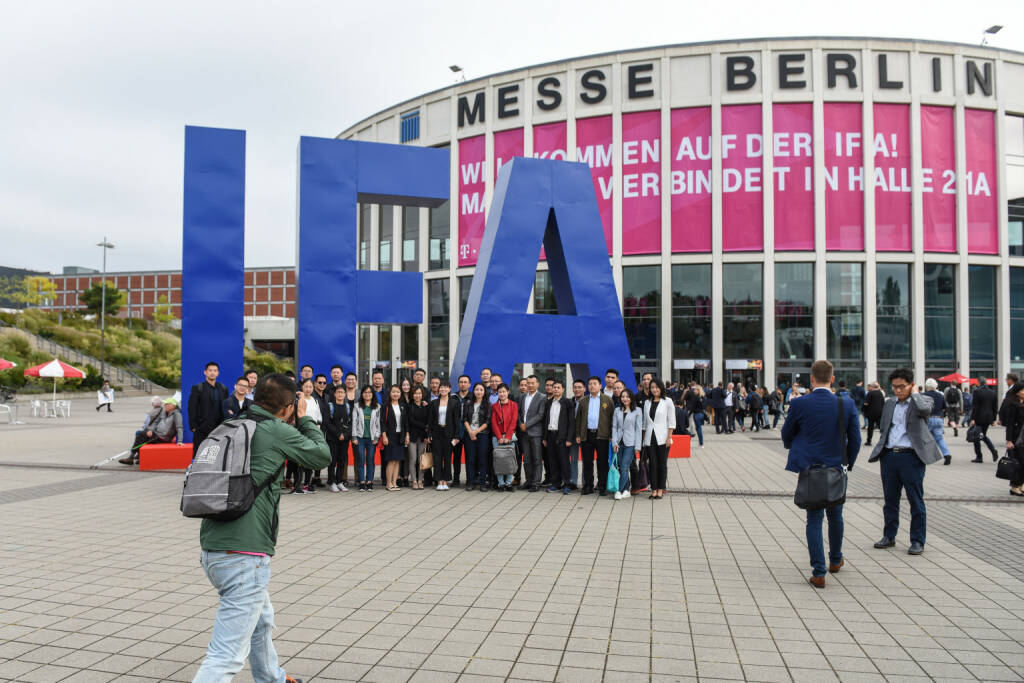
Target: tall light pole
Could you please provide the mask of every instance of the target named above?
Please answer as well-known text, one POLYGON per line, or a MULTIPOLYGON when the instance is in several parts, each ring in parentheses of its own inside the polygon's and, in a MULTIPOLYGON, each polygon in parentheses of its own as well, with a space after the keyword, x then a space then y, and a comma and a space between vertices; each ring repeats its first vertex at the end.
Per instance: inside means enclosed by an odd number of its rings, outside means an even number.
POLYGON ((993 25, 986 29, 983 33, 981 44, 983 46, 987 45, 989 38, 993 35, 999 32, 1003 27, 1002 25, 993 25))
POLYGON ((101 379, 105 378, 105 315, 106 263, 107 249, 113 249, 114 245, 107 240, 105 235, 103 241, 95 245, 102 248, 103 257, 102 262, 101 297, 101 379))

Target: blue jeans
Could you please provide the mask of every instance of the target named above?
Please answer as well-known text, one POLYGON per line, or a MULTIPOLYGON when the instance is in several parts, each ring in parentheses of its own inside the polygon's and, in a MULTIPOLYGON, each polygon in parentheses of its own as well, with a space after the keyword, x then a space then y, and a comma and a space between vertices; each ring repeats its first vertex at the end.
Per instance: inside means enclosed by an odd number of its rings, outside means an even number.
POLYGON ((881 474, 884 497, 883 513, 884 521, 883 535, 889 539, 895 539, 899 525, 899 513, 902 490, 906 490, 911 513, 910 541, 924 544, 926 535, 926 509, 924 501, 923 482, 925 471, 925 465, 914 452, 909 451, 897 453, 886 450, 881 457, 881 474))
POLYGON ((356 448, 356 476, 358 482, 372 482, 375 472, 375 451, 376 447, 370 438, 361 437, 357 439, 356 448))
POLYGON ((703 439, 702 426, 705 419, 704 413, 698 412, 693 415, 693 420, 700 445, 703 446, 703 439))
POLYGON ((488 476, 488 454, 489 438, 485 432, 477 435, 476 441, 472 440, 468 435, 464 441, 466 453, 467 484, 478 485, 486 485, 488 476))
POLYGON ((831 564, 838 564, 842 559, 842 547, 844 532, 844 522, 842 514, 843 505, 821 510, 807 510, 806 535, 813 576, 820 577, 826 575, 826 569, 822 530, 823 520, 827 514, 828 520, 829 552, 829 560, 831 564))
MULTIPOLYGON (((617 467, 619 471, 619 493, 630 491, 630 467, 634 460, 636 451, 635 447, 623 446, 619 446, 617 467)), ((699 423, 697 429, 700 430, 699 423)))
POLYGON ((220 599, 210 642, 204 659, 193 680, 194 683, 219 683, 229 680, 241 670, 248 657, 253 677, 258 683, 282 683, 285 679, 285 671, 280 667, 271 636, 274 625, 274 614, 268 591, 270 576, 270 557, 238 554, 219 551, 202 551, 201 563, 211 584, 217 589, 220 599))
POLYGON ((940 450, 943 456, 949 456, 950 452, 944 440, 943 431, 943 421, 941 417, 936 416, 928 417, 928 427, 940 450))

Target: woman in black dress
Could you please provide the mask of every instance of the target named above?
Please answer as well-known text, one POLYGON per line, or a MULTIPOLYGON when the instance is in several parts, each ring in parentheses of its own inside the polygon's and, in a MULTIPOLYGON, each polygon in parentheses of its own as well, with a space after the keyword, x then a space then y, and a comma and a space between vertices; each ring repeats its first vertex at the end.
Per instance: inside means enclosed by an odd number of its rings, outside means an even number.
POLYGON ((408 438, 408 408, 400 402, 401 390, 398 385, 392 385, 389 390, 389 395, 381 412, 381 443, 383 447, 382 456, 386 469, 386 487, 388 491, 399 491, 396 481, 400 463, 403 459, 408 438))

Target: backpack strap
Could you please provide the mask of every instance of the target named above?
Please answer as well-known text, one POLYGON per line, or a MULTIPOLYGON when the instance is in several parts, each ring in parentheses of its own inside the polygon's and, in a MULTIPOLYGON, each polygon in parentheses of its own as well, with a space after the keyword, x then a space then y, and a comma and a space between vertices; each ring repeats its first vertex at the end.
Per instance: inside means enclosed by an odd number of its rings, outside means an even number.
POLYGON ((287 460, 279 466, 275 472, 271 475, 261 484, 255 488, 253 495, 254 499, 279 476, 285 467, 287 460))

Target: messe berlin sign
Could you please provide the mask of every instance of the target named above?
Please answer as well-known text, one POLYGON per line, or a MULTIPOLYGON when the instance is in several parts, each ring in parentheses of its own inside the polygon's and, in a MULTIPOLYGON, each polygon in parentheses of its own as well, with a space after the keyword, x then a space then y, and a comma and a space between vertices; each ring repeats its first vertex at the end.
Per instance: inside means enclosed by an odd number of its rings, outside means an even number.
MULTIPOLYGON (((616 367, 630 383, 633 372, 589 168, 583 164, 520 157, 504 165, 498 178, 451 374, 476 374, 484 365, 509 377, 516 362, 571 363, 576 377, 616 367), (559 315, 527 314, 539 254, 544 247, 559 315)), ((300 141, 297 247, 297 360, 322 370, 338 362, 347 370, 356 367, 356 327, 358 323, 415 324, 422 323, 423 274, 356 269, 358 202, 415 207, 437 207, 449 198, 449 159, 448 150, 302 136, 300 141)), ((182 387, 210 361, 216 361, 229 381, 240 375, 244 334, 244 257, 245 131, 187 126, 185 134, 182 312, 182 387)))

